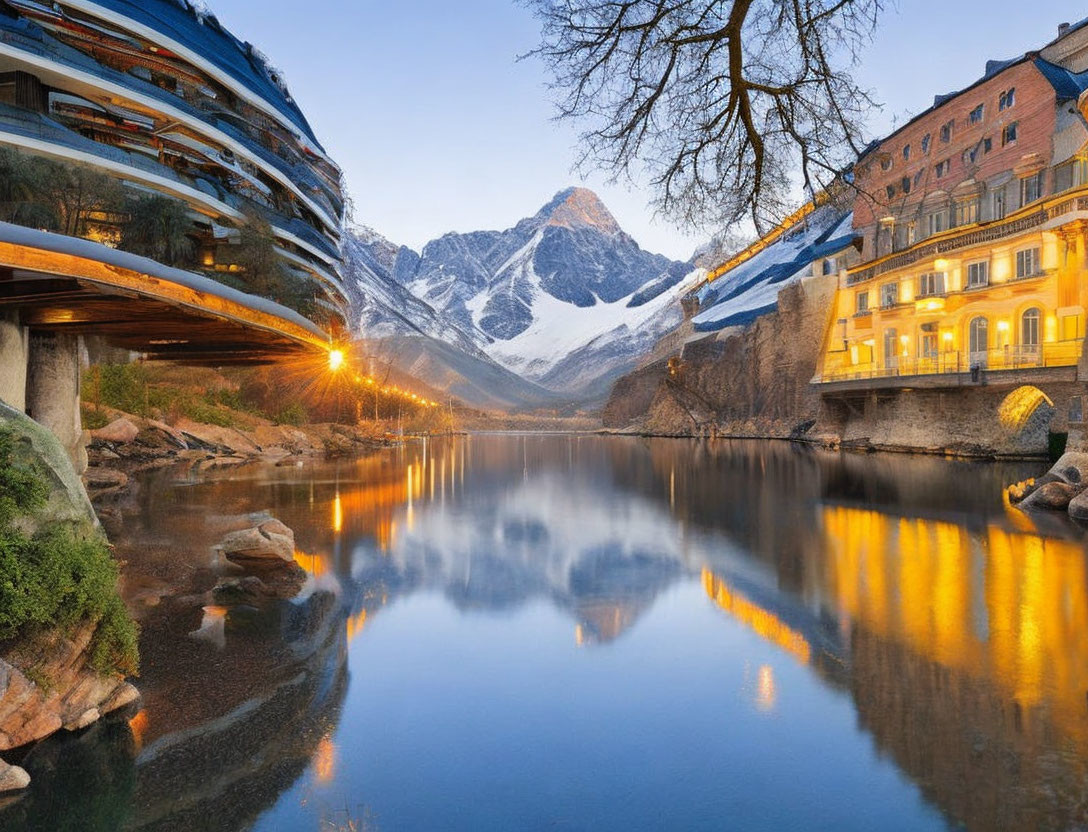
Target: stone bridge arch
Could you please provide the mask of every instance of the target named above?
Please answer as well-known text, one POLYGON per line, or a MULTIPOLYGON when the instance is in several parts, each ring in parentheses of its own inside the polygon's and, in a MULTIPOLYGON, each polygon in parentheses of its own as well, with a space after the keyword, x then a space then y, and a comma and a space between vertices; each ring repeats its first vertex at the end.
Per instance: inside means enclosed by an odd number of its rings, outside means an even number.
POLYGON ((1010 392, 1001 402, 998 408, 998 421, 1009 440, 1025 449, 1045 449, 1048 444, 1048 435, 1056 410, 1053 400, 1043 390, 1031 385, 1023 385, 1010 392))

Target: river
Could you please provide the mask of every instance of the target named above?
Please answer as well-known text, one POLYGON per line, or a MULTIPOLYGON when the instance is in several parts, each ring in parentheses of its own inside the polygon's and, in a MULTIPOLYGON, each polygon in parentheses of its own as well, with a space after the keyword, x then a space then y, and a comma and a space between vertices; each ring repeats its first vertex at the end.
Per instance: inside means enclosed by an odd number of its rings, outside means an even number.
POLYGON ((541 435, 477 435, 407 445, 357 460, 246 468, 197 477, 179 469, 149 474, 106 521, 126 569, 125 593, 143 622, 142 710, 37 747, 22 761, 35 779, 29 794, 0 815, 10 828, 104 830, 698 829, 1065 830, 1088 823, 1088 562, 1079 531, 1057 518, 1039 527, 1002 503, 1002 485, 1042 471, 1039 465, 978 464, 890 455, 842 455, 782 444, 541 435), (260 607, 214 607, 200 597, 226 570, 213 545, 244 513, 264 511, 295 529, 298 561, 312 576, 301 599, 260 607))

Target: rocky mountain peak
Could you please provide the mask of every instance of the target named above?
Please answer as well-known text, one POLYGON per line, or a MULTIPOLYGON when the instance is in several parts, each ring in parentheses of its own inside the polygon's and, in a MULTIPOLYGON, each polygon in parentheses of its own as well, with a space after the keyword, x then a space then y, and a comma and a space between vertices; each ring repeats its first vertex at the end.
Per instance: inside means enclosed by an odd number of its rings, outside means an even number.
POLYGON ((571 228, 592 227, 605 234, 612 235, 622 232, 620 226, 606 206, 594 192, 586 188, 572 187, 558 193, 537 215, 547 225, 571 228))

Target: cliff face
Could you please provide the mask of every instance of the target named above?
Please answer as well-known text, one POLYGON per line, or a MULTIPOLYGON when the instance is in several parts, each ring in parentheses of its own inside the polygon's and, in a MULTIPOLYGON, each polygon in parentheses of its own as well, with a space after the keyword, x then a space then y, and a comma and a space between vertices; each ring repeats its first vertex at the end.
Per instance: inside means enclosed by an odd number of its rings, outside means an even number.
POLYGON ((602 414, 606 428, 637 429, 663 435, 692 435, 713 431, 743 435, 787 436, 801 424, 818 419, 820 400, 809 384, 816 371, 837 278, 831 275, 792 284, 778 294, 778 308, 746 327, 688 343, 678 358, 658 361, 619 379, 602 414))

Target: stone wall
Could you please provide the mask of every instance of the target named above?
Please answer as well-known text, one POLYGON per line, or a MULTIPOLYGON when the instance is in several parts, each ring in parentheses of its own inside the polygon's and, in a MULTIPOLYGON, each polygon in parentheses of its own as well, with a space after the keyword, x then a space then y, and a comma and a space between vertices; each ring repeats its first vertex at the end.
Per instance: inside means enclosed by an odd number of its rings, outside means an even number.
POLYGON ((20 411, 25 411, 26 403, 26 381, 28 346, 28 334, 26 328, 20 324, 17 312, 0 313, 0 400, 20 411))
POLYGON ((916 390, 884 391, 849 400, 834 398, 825 402, 818 429, 821 434, 839 436, 843 445, 876 449, 920 451, 985 456, 1040 456, 1048 453, 1050 430, 1064 426, 1069 397, 1080 388, 1075 382, 1038 386, 1055 404, 1032 404, 1015 422, 1003 417, 1003 407, 1008 408, 1019 388, 1009 386, 956 388, 947 390, 916 390))
POLYGON ((801 424, 815 420, 819 413, 819 396, 811 386, 822 349, 838 276, 831 275, 809 279, 790 285, 779 294, 778 309, 745 328, 729 330, 686 344, 681 355, 640 369, 619 380, 602 415, 606 427, 617 429, 629 428, 669 435, 689 435, 714 432, 738 435, 787 436, 801 424))

